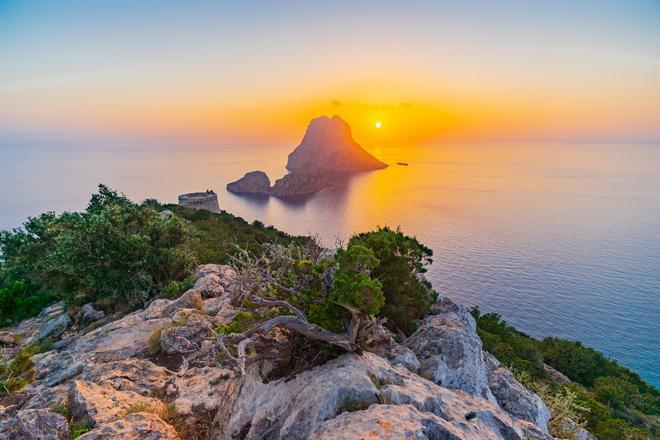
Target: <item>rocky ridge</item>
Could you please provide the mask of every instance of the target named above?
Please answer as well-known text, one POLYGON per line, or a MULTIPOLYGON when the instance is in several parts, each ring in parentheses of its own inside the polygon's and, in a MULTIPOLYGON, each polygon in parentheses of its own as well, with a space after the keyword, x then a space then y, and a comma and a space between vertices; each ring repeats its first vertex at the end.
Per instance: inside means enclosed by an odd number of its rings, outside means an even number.
POLYGON ((550 414, 542 401, 514 378, 496 359, 483 350, 472 316, 466 308, 442 297, 414 334, 397 344, 392 335, 384 333, 375 352, 347 353, 296 376, 267 381, 258 367, 249 368, 245 378, 225 367, 216 359, 199 355, 212 336, 210 329, 231 322, 238 310, 228 303, 236 273, 228 266, 206 265, 198 267, 196 286, 176 300, 156 299, 146 308, 121 317, 102 317, 88 308, 84 314, 93 324, 84 324, 81 316, 69 316, 61 305, 54 306, 2 336, 8 352, 47 333, 56 340, 53 350, 33 356, 35 380, 15 396, 5 400, 0 407, 0 439, 67 439, 72 426, 84 424, 90 430, 79 439, 163 439, 192 438, 192 433, 215 439, 253 438, 268 439, 344 439, 367 438, 396 439, 550 439, 546 428, 550 414))

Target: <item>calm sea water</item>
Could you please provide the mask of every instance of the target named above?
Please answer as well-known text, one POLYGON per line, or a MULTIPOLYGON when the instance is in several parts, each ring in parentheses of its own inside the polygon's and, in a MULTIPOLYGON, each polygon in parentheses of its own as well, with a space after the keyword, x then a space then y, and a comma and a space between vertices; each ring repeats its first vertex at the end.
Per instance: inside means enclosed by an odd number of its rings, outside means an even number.
POLYGON ((17 226, 28 216, 48 210, 81 210, 100 181, 138 200, 150 197, 173 203, 179 193, 215 188, 223 209, 251 221, 257 219, 294 234, 317 234, 328 246, 340 238, 381 225, 399 226, 434 249, 436 259, 428 275, 437 291, 464 303, 500 313, 513 325, 536 337, 551 335, 580 340, 633 369, 660 387, 660 145, 580 145, 558 144, 478 145, 440 145, 372 151, 386 162, 407 161, 409 166, 392 166, 386 170, 358 175, 341 185, 296 202, 239 197, 225 192, 225 184, 250 170, 263 169, 273 178, 281 176, 291 145, 271 148, 171 145, 0 145, 0 230, 17 226))

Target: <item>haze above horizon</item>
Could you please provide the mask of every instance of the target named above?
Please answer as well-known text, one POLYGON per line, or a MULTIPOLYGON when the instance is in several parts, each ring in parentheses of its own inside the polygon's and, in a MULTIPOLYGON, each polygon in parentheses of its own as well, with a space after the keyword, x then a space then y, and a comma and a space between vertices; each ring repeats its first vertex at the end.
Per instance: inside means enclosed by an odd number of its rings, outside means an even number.
POLYGON ((458 5, 447 2, 317 2, 168 2, 0 1, 0 139, 148 136, 184 136, 239 142, 274 142, 299 137, 303 126, 314 116, 339 114, 350 123, 357 140, 366 146, 407 145, 438 139, 583 139, 637 141, 660 140, 660 4, 652 1, 610 2, 469 2, 458 5))

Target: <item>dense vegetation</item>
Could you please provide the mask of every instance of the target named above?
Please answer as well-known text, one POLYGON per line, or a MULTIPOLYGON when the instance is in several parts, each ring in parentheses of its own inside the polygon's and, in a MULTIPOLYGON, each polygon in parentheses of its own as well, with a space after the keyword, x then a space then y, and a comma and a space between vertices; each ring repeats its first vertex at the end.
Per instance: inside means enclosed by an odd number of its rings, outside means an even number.
POLYGON ((261 243, 303 241, 307 239, 292 237, 256 222, 251 225, 241 219, 226 213, 215 214, 205 211, 190 210, 176 205, 162 206, 152 200, 137 204, 100 184, 98 193, 93 195, 86 210, 80 213, 46 213, 30 219, 19 229, 0 232, 0 326, 35 315, 45 306, 62 299, 71 306, 92 302, 106 310, 129 309, 139 306, 163 291, 171 295, 179 293, 185 279, 198 262, 213 263, 226 263, 236 248, 257 249, 261 243), (168 217, 158 213, 166 208, 176 214, 168 217))
POLYGON ((525 384, 541 394, 546 402, 553 399, 560 400, 560 405, 566 406, 567 401, 575 407, 586 423, 586 428, 600 439, 624 440, 657 438, 660 433, 658 418, 660 414, 660 392, 654 387, 646 383, 636 374, 600 353, 577 342, 554 338, 546 338, 540 341, 530 337, 510 326, 496 314, 481 314, 478 309, 472 309, 478 325, 478 332, 486 350, 493 354, 505 365, 509 366, 525 384), (563 373, 573 382, 569 384, 561 384, 544 370, 544 363, 563 373))
MULTIPOLYGON (((71 307, 90 302, 107 311, 128 310, 141 306, 157 295, 173 297, 181 293, 192 270, 199 263, 235 263, 238 253, 261 254, 266 243, 273 250, 280 246, 279 255, 271 255, 271 267, 276 267, 280 285, 303 288, 303 298, 297 300, 316 321, 336 330, 341 328, 342 312, 335 303, 342 302, 356 307, 366 314, 386 317, 391 328, 408 333, 414 330, 415 321, 427 313, 435 296, 428 283, 421 276, 431 262, 431 250, 400 231, 384 228, 352 237, 345 248, 328 254, 307 237, 293 237, 257 222, 250 225, 242 219, 224 212, 217 214, 202 210, 192 210, 176 205, 162 205, 153 199, 138 204, 101 184, 98 193, 93 195, 86 210, 79 213, 45 214, 29 219, 21 228, 0 233, 0 325, 7 324, 35 315, 46 306, 61 299, 71 307), (326 286, 328 271, 332 271, 332 286, 326 286), (173 215, 161 215, 162 210, 169 210, 173 215)), ((283 299, 289 299, 286 290, 270 293, 283 299)))
MULTIPOLYGON (((386 325, 396 332, 411 333, 416 326, 417 320, 428 314, 431 304, 437 295, 422 275, 426 265, 431 263, 430 250, 413 238, 407 236, 400 231, 384 227, 373 231, 353 236, 346 245, 332 252, 322 248, 313 239, 303 243, 263 246, 257 254, 245 249, 233 261, 242 278, 241 289, 245 294, 236 302, 245 307, 256 309, 251 303, 254 295, 285 301, 302 311, 311 322, 337 333, 345 331, 349 315, 348 310, 355 309, 365 317, 369 316, 383 318, 386 325)), ((269 316, 238 316, 236 327, 244 330, 247 325, 269 318, 269 316)))

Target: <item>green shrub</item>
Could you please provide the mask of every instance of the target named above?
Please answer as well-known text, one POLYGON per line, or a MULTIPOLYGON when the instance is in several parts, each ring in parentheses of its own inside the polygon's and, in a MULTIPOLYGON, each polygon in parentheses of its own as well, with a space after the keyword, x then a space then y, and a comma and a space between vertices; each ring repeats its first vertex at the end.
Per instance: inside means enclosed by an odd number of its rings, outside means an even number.
POLYGON ((171 281, 184 279, 196 264, 196 258, 186 246, 187 225, 176 217, 164 220, 155 209, 134 204, 124 197, 101 186, 98 193, 93 196, 87 210, 73 226, 70 231, 56 239, 57 245, 53 260, 59 286, 68 301, 75 304, 91 301, 106 309, 113 309, 119 306, 131 309, 146 302, 171 281))
POLYGON ((20 280, 10 281, 6 288, 0 288, 0 325, 16 323, 23 319, 36 315, 44 308, 51 304, 55 300, 56 296, 48 291, 41 291, 37 288, 35 288, 28 282, 20 280))
POLYGON ((385 301, 380 281, 371 278, 371 272, 377 267, 379 262, 371 249, 355 244, 350 244, 346 249, 339 249, 336 254, 335 259, 337 266, 333 283, 333 289, 328 301, 342 303, 355 307, 367 315, 378 315, 385 301))
POLYGON ((177 280, 173 280, 163 287, 158 295, 158 298, 171 299, 176 299, 188 290, 192 288, 194 284, 194 277, 188 277, 182 281, 177 280))
POLYGON ((371 250, 379 263, 371 270, 370 277, 380 283, 384 297, 384 304, 380 311, 380 315, 386 317, 391 326, 408 334, 412 333, 416 327, 415 320, 422 318, 428 313, 437 296, 433 291, 429 282, 423 278, 423 274, 427 271, 426 266, 432 263, 432 250, 420 243, 416 238, 404 235, 400 230, 393 230, 387 227, 383 227, 374 231, 357 234, 350 239, 348 248, 359 245, 371 250))

